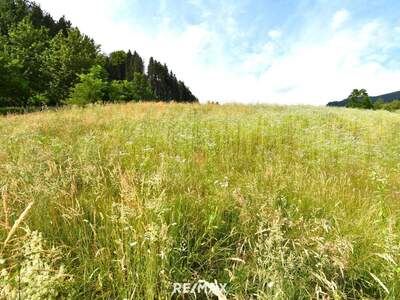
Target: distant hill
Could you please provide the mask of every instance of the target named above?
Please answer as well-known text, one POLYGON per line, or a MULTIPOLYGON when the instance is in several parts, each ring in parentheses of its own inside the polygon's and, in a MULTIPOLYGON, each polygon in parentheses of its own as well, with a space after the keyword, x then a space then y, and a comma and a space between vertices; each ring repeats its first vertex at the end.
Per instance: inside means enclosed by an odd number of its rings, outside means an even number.
MULTIPOLYGON (((377 96, 371 97, 371 101, 374 103, 375 102, 380 98, 382 98, 385 103, 392 102, 393 100, 397 100, 400 99, 400 91, 396 91, 398 92, 394 92, 377 96)), ((326 106, 342 107, 346 106, 347 102, 347 99, 343 99, 345 100, 329 102, 326 106)))

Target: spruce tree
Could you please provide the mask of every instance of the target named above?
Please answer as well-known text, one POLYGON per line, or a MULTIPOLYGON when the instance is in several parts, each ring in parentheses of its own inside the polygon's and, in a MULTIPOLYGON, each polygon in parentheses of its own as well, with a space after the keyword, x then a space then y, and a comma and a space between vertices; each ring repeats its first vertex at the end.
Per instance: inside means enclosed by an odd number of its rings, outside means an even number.
POLYGON ((134 72, 133 67, 133 56, 130 50, 129 50, 126 56, 126 68, 125 66, 126 73, 125 77, 127 81, 132 81, 134 72))
POLYGON ((136 73, 144 74, 144 64, 143 60, 140 56, 136 51, 134 51, 133 58, 133 72, 136 73))

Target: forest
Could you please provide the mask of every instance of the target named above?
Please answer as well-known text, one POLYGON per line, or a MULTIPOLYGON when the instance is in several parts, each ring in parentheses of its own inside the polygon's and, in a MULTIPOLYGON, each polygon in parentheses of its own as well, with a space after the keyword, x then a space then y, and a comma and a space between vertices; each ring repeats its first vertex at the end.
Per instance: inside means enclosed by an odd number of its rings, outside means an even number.
POLYGON ((0 0, 0 107, 24 107, 58 106, 66 104, 86 104, 91 102, 136 101, 144 100, 186 102, 197 102, 197 99, 183 82, 177 79, 176 75, 164 64, 151 57, 146 68, 143 58, 135 51, 117 51, 107 54, 102 52, 100 46, 92 39, 83 33, 63 16, 59 20, 55 20, 50 14, 44 11, 36 3, 24 0, 0 0))

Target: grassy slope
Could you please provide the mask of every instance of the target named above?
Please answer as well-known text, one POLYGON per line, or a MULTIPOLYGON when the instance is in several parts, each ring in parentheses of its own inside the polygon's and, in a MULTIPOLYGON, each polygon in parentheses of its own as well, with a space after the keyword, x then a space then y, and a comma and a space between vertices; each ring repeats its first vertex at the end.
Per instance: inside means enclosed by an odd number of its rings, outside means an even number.
POLYGON ((26 295, 59 292, 77 299, 170 298, 172 282, 192 282, 201 279, 228 283, 229 298, 297 299, 329 295, 336 298, 400 298, 400 292, 400 155, 400 115, 392 113, 325 108, 258 106, 215 106, 148 104, 131 104, 96 107, 0 118, 0 185, 5 208, 0 213, 0 239, 4 241, 13 223, 31 201, 35 203, 3 251, 3 274, 0 278, 0 288, 9 295, 17 289, 17 268, 22 268, 19 284, 26 295), (53 283, 43 293, 43 280, 38 275, 53 283), (41 272, 34 268, 35 263, 41 266, 41 272))

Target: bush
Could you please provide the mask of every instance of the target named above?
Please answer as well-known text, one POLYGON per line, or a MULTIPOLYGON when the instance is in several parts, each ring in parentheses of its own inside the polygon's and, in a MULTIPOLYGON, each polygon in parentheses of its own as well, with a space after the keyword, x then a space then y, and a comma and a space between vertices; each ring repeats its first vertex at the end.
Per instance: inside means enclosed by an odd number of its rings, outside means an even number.
POLYGON ((25 111, 23 107, 0 107, 0 115, 15 114, 23 114, 25 111))
POLYGON ((126 81, 128 80, 120 81, 112 81, 109 90, 109 99, 112 101, 131 101, 150 100, 155 98, 147 79, 146 76, 140 73, 135 73, 132 81, 126 81))
POLYGON ((108 84, 106 80, 106 72, 101 66, 97 65, 91 68, 88 74, 83 74, 79 75, 81 81, 75 85, 71 90, 70 94, 70 98, 68 101, 69 104, 85 105, 90 103, 94 103, 101 100, 104 100, 108 88, 108 84))
POLYGON ((375 110, 384 109, 382 108, 386 105, 385 104, 382 98, 379 98, 374 104, 374 106, 373 104, 375 110))
POLYGON ((28 99, 28 105, 33 106, 37 106, 35 107, 47 105, 49 103, 49 99, 45 95, 41 94, 38 94, 33 96, 28 99))
POLYGON ((383 109, 390 111, 393 111, 400 110, 400 100, 394 100, 394 101, 387 103, 383 105, 383 109))
POLYGON ((134 90, 133 83, 126 80, 122 80, 124 81, 112 81, 110 85, 109 92, 109 99, 112 101, 126 101, 133 100, 134 90))

